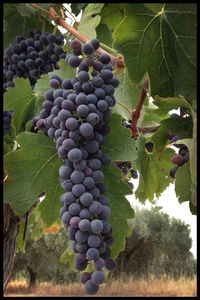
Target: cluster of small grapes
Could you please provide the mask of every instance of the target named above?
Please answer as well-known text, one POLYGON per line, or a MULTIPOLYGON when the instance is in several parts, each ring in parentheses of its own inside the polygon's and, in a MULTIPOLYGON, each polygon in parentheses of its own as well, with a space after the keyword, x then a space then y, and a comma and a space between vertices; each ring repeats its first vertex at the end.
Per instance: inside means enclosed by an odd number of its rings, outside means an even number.
MULTIPOLYGON (((175 154, 171 159, 172 161, 176 166, 171 169, 170 172, 170 176, 173 178, 175 178, 175 175, 179 167, 183 165, 184 164, 189 161, 189 151, 186 145, 182 144, 174 144, 175 147, 179 148, 178 154, 175 154)), ((181 138, 177 136, 174 136, 173 140, 177 141, 178 140, 181 138)))
MULTIPOLYGON (((175 147, 179 149, 178 154, 175 154, 171 159, 171 160, 176 166, 171 169, 170 172, 170 176, 175 179, 175 175, 179 167, 189 161, 189 151, 186 145, 182 144, 174 144, 175 147)), ((168 133, 168 138, 170 142, 170 143, 174 143, 179 140, 182 139, 177 135, 176 135, 171 132, 168 133)), ((179 114, 175 113, 174 113, 170 115, 170 118, 179 118, 180 116, 179 114)), ((182 113, 185 115, 185 112, 182 113)), ((182 115, 181 116, 182 118, 182 115)))
MULTIPOLYGON (((30 30, 28 34, 29 35, 28 39, 21 36, 16 36, 15 43, 6 48, 4 53, 3 60, 3 90, 6 91, 8 87, 14 87, 14 83, 13 80, 18 77, 28 78, 33 87, 37 80, 42 74, 44 74, 54 70, 58 68, 58 63, 59 59, 67 57, 66 56, 62 48, 63 42, 63 35, 56 36, 51 33, 46 32, 42 33, 38 30, 30 30)), ((12 114, 8 111, 4 111, 4 131, 9 131, 11 127, 11 120, 12 114)))
POLYGON ((10 111, 4 111, 3 114, 3 127, 4 125, 3 131, 5 132, 9 132, 11 128, 11 126, 12 112, 10 111))
POLYGON ((112 233, 112 229, 109 222, 109 218, 111 214, 108 197, 105 195, 107 186, 103 183, 104 175, 101 167, 110 163, 110 157, 101 151, 101 147, 109 130, 107 123, 111 115, 111 108, 115 103, 114 92, 119 83, 118 79, 113 76, 113 68, 110 62, 110 56, 106 54, 98 56, 95 52, 100 46, 99 42, 96 38, 84 45, 75 39, 70 43, 74 53, 69 55, 65 58, 68 65, 77 69, 77 77, 71 80, 67 79, 63 80, 57 76, 52 76, 50 80, 50 86, 53 88, 45 93, 45 100, 42 105, 43 108, 38 116, 34 118, 34 123, 36 127, 41 129, 51 138, 55 141, 59 157, 64 161, 64 165, 59 168, 60 183, 65 192, 60 199, 62 206, 60 213, 63 222, 67 229, 68 233, 69 239, 73 241, 73 250, 76 254, 75 267, 80 271, 85 270, 89 264, 93 268, 93 272, 83 272, 80 278, 81 282, 85 285, 85 289, 88 294, 95 294, 105 279, 104 267, 112 271, 116 266, 115 261, 110 258, 110 248, 113 242, 112 233))
POLYGON ((134 187, 133 183, 127 180, 127 178, 131 176, 131 178, 136 179, 138 178, 138 172, 132 168, 132 166, 131 162, 127 161, 118 161, 114 163, 116 164, 116 166, 121 169, 124 175, 124 179, 133 190, 134 188, 134 187))
POLYGON ((30 30, 28 34, 29 35, 28 39, 21 36, 16 36, 15 43, 10 45, 7 49, 5 49, 3 60, 3 74, 4 80, 3 89, 5 90, 9 87, 14 87, 13 79, 17 77, 21 77, 28 78, 33 86, 39 77, 43 74, 53 71, 53 68, 58 68, 57 62, 62 58, 66 56, 62 48, 63 42, 63 35, 56 36, 51 33, 47 32, 42 33, 38 30, 30 30))

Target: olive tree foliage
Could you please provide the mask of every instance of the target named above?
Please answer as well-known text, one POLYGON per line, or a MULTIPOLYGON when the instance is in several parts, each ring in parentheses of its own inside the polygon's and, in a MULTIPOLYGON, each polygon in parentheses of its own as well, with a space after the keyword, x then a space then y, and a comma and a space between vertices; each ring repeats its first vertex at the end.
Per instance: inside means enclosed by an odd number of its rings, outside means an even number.
MULTIPOLYGON (((117 260, 118 266, 110 278, 126 276, 143 277, 147 277, 150 275, 159 276, 167 275, 171 277, 177 278, 181 276, 192 276, 196 274, 196 261, 190 251, 192 243, 190 235, 190 229, 188 225, 179 219, 173 218, 161 211, 159 206, 149 209, 136 209, 136 217, 129 222, 132 233, 126 242, 125 250, 121 252, 117 260)), ((78 279, 77 274, 73 266, 67 263, 61 264, 60 257, 64 257, 65 250, 69 243, 67 239, 65 229, 61 228, 58 232, 42 234, 37 239, 33 240, 29 231, 24 252, 18 251, 15 260, 13 273, 13 277, 17 276, 19 271, 25 270, 29 273, 30 283, 31 285, 31 271, 37 281, 53 281, 57 283, 65 282, 72 282, 78 279)))
POLYGON ((156 206, 150 210, 148 209, 136 209, 136 215, 134 219, 129 222, 132 229, 132 232, 130 236, 126 241, 125 251, 121 252, 117 260, 118 266, 112 276, 116 277, 124 275, 132 275, 141 277, 147 277, 152 274, 156 276, 167 275, 177 278, 182 275, 189 276, 193 276, 196 272, 196 261, 190 251, 192 242, 189 225, 179 219, 173 218, 161 211, 160 207, 156 206))
POLYGON ((67 236, 65 228, 61 228, 58 232, 54 232, 44 233, 35 239, 31 238, 31 231, 29 231, 26 242, 25 248, 18 251, 15 257, 12 278, 16 278, 21 272, 23 275, 26 270, 26 276, 29 277, 29 285, 34 285, 38 281, 53 281, 57 283, 66 282, 64 283, 71 282, 78 278, 78 274, 70 268, 69 264, 60 264, 60 257, 62 253, 66 249, 68 242, 66 236, 67 236))

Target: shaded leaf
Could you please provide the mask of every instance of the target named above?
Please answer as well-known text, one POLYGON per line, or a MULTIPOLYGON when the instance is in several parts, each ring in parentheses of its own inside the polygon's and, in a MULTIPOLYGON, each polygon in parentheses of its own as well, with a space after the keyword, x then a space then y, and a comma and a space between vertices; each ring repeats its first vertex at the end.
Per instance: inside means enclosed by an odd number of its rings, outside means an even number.
POLYGON ((136 142, 131 137, 131 133, 130 129, 125 128, 122 124, 122 119, 121 115, 113 114, 109 122, 110 131, 106 138, 105 142, 101 150, 109 155, 110 155, 113 161, 117 160, 128 161, 137 159, 136 142))
POLYGON ((34 96, 32 88, 28 79, 20 78, 16 78, 15 80, 14 78, 15 87, 10 87, 4 94, 4 109, 6 110, 10 110, 14 111, 12 119, 12 123, 11 123, 14 130, 14 134, 16 135, 20 133, 22 129, 22 127, 34 114, 35 96, 34 96))
POLYGON ((33 13, 34 15, 36 11, 28 4, 26 3, 21 3, 20 5, 19 3, 17 8, 18 12, 22 15, 20 16, 27 17, 32 17, 33 13))
POLYGON ((191 108, 190 104, 182 97, 183 98, 164 98, 157 96, 156 96, 154 100, 154 104, 159 107, 158 108, 155 112, 156 113, 160 116, 160 115, 164 115, 170 111, 174 109, 176 109, 181 108, 179 107, 185 108, 190 110, 191 108))
POLYGON ((188 138, 192 137, 192 128, 193 124, 192 119, 191 117, 181 118, 183 117, 178 117, 176 118, 171 118, 165 119, 161 121, 161 126, 155 133, 152 137, 152 140, 155 144, 156 151, 159 152, 168 144, 170 143, 168 136, 169 131, 173 132, 173 134, 178 136, 181 138, 188 138))
POLYGON ((107 194, 110 200, 109 205, 111 209, 111 214, 110 221, 112 228, 113 238, 114 242, 111 248, 111 257, 116 258, 120 252, 124 249, 125 245, 125 240, 126 236, 130 233, 129 226, 127 220, 134 217, 134 211, 131 207, 129 202, 124 196, 132 194, 132 191, 128 185, 128 184, 123 181, 121 175, 121 171, 112 163, 108 166, 104 167, 105 182, 107 189, 107 194))
POLYGON ((115 40, 114 45, 125 57, 125 62, 129 72, 130 79, 137 83, 141 81, 145 73, 148 72, 150 78, 151 92, 153 96, 157 94, 163 97, 168 96, 177 96, 181 93, 180 86, 187 87, 184 96, 190 100, 196 97, 196 89, 194 88, 196 80, 196 4, 187 3, 183 4, 172 3, 162 4, 162 9, 156 4, 151 4, 150 8, 140 2, 135 4, 127 4, 125 7, 125 18, 117 27, 113 34, 115 40), (178 94, 176 86, 179 86, 179 92, 178 94))
POLYGON ((5 154, 11 151, 12 150, 10 146, 4 141, 3 142, 3 146, 4 152, 3 150, 4 154, 5 154))
POLYGON ((124 118, 128 120, 131 120, 131 113, 134 109, 136 105, 139 100, 141 89, 140 87, 133 84, 130 80, 128 76, 128 73, 126 68, 124 68, 118 77, 119 81, 120 79, 120 84, 118 88, 116 88, 115 93, 115 97, 117 101, 117 102, 114 108, 113 107, 113 112, 115 112, 119 114, 124 118), (129 112, 127 108, 129 108, 129 112))
POLYGON ((4 156, 4 167, 8 176, 5 184, 4 201, 10 204, 16 215, 23 215, 29 210, 38 198, 41 193, 45 191, 46 197, 40 206, 41 217, 49 227, 54 222, 59 214, 60 205, 59 198, 62 193, 62 190, 60 186, 58 172, 59 167, 62 165, 62 161, 58 157, 54 142, 52 141, 41 132, 37 134, 29 133, 21 133, 16 139, 21 148, 18 149, 9 153, 4 156))
POLYGON ((189 163, 185 163, 185 164, 179 167, 176 173, 175 188, 176 195, 180 203, 187 201, 191 201, 191 175, 190 170, 189 163))

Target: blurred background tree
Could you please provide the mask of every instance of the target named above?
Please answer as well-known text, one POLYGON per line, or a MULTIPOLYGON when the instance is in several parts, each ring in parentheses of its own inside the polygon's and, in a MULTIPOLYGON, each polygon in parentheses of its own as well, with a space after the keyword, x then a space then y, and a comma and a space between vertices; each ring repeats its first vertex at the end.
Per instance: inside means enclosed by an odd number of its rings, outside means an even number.
MULTIPOLYGON (((150 209, 136 209, 135 218, 129 222, 132 233, 126 241, 125 251, 121 252, 117 260, 117 269, 109 274, 110 279, 115 278, 132 276, 135 278, 147 278, 152 275, 156 277, 165 276, 176 278, 183 276, 192 277, 196 274, 196 260, 190 251, 192 241, 190 237, 190 227, 179 219, 171 218, 167 214, 162 212, 159 206, 150 209)), ((68 245, 67 235, 66 231, 63 227, 59 230, 55 230, 55 226, 45 231, 39 238, 33 240, 29 231, 27 238, 25 249, 25 253, 20 251, 16 254, 13 271, 13 279, 23 275, 24 277, 29 278, 29 284, 34 285, 38 281, 52 281, 56 283, 64 283, 73 282, 78 280, 78 273, 68 264, 64 265, 60 263, 60 257, 66 249, 68 245)))

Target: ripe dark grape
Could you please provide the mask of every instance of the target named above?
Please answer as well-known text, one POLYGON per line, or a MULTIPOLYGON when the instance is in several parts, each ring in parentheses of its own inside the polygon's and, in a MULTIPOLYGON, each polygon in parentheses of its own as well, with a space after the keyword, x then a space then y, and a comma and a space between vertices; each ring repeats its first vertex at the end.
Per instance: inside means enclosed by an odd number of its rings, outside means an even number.
POLYGON ((146 143, 145 144, 145 148, 146 148, 148 152, 152 152, 153 150, 154 144, 152 142, 148 142, 146 143))
POLYGON ((183 164, 184 163, 184 159, 182 155, 177 154, 175 155, 171 158, 171 159, 174 164, 178 165, 178 166, 183 164))
POLYGON ((85 272, 81 274, 80 279, 81 283, 85 284, 91 277, 91 273, 87 272, 85 272))
POLYGON ((88 44, 83 45, 82 50, 83 53, 87 55, 91 55, 93 53, 94 49, 93 45, 90 43, 86 43, 88 44))
POLYGON ((80 58, 74 55, 71 55, 68 59, 68 63, 70 67, 74 68, 78 67, 81 61, 80 58))
POLYGON ((99 286, 93 283, 91 279, 89 279, 85 284, 85 289, 87 294, 92 295, 92 294, 96 294, 99 289, 99 286))
POLYGON ((108 64, 110 61, 110 56, 107 54, 102 54, 101 56, 100 54, 100 59, 103 64, 108 64))
POLYGON ((104 272, 100 271, 96 271, 92 274, 91 279, 91 280, 94 284, 99 285, 103 283, 105 279, 105 275, 104 272))
POLYGON ((170 176, 173 178, 175 178, 175 175, 178 169, 178 166, 176 166, 170 170, 170 176))
POLYGON ((87 250, 86 257, 90 260, 94 260, 94 261, 98 259, 99 257, 99 251, 95 248, 90 248, 87 250))
POLYGON ((97 219, 96 219, 92 221, 91 224, 91 232, 94 233, 99 234, 101 233, 103 229, 103 225, 102 221, 101 221, 97 219))

